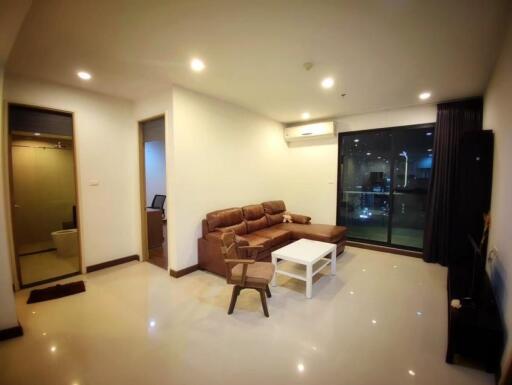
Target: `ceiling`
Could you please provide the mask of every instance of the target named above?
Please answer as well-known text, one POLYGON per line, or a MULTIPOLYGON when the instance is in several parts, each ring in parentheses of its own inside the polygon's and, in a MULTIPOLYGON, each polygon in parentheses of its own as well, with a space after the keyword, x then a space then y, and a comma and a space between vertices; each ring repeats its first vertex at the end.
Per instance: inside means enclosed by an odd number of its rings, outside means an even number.
POLYGON ((136 100, 160 91, 176 84, 232 102, 282 122, 298 121, 303 111, 309 111, 312 119, 317 119, 419 104, 418 94, 425 90, 433 91, 431 102, 481 94, 485 89, 497 57, 507 17, 507 0, 465 0, 462 7, 460 0, 257 0, 180 0, 168 1, 46 0, 34 2, 26 17, 7 62, 7 73, 20 74, 136 100), (193 56, 205 60, 206 68, 201 74, 192 72, 188 64, 193 56), (324 76, 335 77, 335 86, 329 90, 322 89, 319 84, 324 76), (91 71, 93 79, 85 83, 76 77, 77 70, 91 71), (313 69, 305 71, 304 62, 313 62, 313 69))
POLYGON ((18 33, 20 27, 30 6, 31 2, 30 0, 0 0, 0 66, 4 65, 18 33))

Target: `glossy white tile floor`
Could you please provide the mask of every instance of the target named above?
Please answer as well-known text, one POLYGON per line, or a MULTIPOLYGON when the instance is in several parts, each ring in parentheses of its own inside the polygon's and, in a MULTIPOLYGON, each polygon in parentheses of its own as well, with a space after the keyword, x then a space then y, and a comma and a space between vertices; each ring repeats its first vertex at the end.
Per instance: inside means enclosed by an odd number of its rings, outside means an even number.
POLYGON ((86 275, 87 293, 29 306, 25 303, 29 291, 17 293, 19 317, 25 331, 24 337, 0 343, 0 385, 47 384, 55 385, 206 384, 321 384, 380 385, 423 384, 452 385, 493 384, 493 377, 479 370, 444 364, 446 338, 446 270, 439 266, 426 264, 417 259, 353 248, 349 248, 338 260, 337 276, 323 276, 314 286, 313 300, 305 299, 302 282, 281 277, 269 303, 270 319, 263 317, 257 292, 242 292, 233 316, 226 314, 231 289, 221 278, 199 271, 179 279, 171 279, 165 271, 148 263, 132 263, 86 275))

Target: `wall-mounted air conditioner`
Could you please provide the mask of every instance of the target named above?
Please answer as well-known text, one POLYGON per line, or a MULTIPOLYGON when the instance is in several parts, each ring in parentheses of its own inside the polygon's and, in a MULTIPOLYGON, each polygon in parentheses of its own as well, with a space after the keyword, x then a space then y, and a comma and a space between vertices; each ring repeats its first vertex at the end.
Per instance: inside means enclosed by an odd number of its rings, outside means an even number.
POLYGON ((285 140, 289 142, 305 140, 311 139, 328 138, 333 138, 335 135, 335 126, 334 121, 327 121, 329 122, 324 122, 307 124, 298 126, 288 127, 284 128, 284 134, 285 140))

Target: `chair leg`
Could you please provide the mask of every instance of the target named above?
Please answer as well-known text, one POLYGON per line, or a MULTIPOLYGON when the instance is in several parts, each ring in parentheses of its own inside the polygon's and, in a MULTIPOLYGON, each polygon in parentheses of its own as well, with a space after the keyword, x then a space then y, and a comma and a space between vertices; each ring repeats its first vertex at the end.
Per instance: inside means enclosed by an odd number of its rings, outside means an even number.
POLYGON ((266 285, 266 289, 265 287, 266 294, 268 298, 271 298, 272 294, 271 296, 271 292, 268 285, 266 285))
POLYGON ((237 298, 239 294, 240 290, 239 286, 234 286, 233 289, 230 303, 228 311, 228 314, 232 314, 234 310, 234 308, 236 304, 237 298))
POLYGON ((265 316, 268 317, 269 317, 269 315, 267 305, 266 298, 265 294, 264 289, 258 289, 258 292, 259 290, 261 300, 264 313, 265 316))

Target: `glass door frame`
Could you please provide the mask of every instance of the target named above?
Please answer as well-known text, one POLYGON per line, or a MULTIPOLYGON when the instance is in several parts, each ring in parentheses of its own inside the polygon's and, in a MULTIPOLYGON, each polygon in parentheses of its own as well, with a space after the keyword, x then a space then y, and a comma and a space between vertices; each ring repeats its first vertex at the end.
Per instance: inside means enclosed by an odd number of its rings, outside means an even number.
POLYGON ((11 258, 14 260, 15 272, 13 272, 13 282, 16 289, 25 289, 79 275, 85 273, 82 244, 80 206, 81 208, 81 200, 79 192, 79 170, 77 148, 76 121, 74 112, 64 110, 29 104, 24 104, 13 102, 7 100, 5 104, 6 118, 4 132, 7 136, 7 144, 8 190, 9 210, 8 217, 11 242, 13 251, 11 258), (15 201, 12 144, 12 135, 9 115, 12 108, 21 107, 38 111, 68 115, 71 117, 72 135, 72 142, 74 179, 76 214, 76 220, 78 243, 78 271, 66 274, 52 277, 38 281, 28 283, 24 283, 22 279, 21 263, 19 259, 19 254, 15 235, 16 231, 15 226, 15 201))
MULTIPOLYGON (((338 133, 338 155, 337 186, 336 209, 336 225, 341 226, 341 206, 340 198, 343 193, 343 163, 342 146, 344 137, 360 134, 362 135, 370 133, 383 132, 391 132, 399 130, 430 129, 435 136, 435 122, 427 123, 380 128, 363 130, 351 131, 342 132, 338 133)), ((387 227, 387 242, 347 236, 347 240, 362 243, 399 249, 418 252, 424 251, 420 248, 410 246, 395 244, 391 242, 392 238, 393 218, 395 186, 395 156, 390 156, 390 178, 389 205, 389 211, 387 227)), ((391 154, 396 154, 394 140, 391 140, 391 154)))

